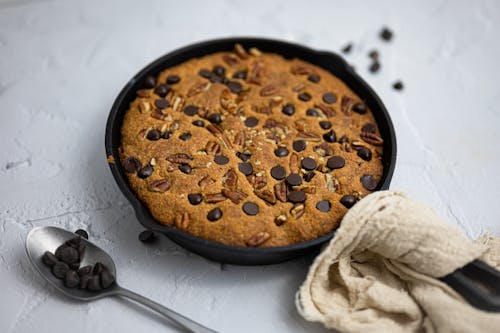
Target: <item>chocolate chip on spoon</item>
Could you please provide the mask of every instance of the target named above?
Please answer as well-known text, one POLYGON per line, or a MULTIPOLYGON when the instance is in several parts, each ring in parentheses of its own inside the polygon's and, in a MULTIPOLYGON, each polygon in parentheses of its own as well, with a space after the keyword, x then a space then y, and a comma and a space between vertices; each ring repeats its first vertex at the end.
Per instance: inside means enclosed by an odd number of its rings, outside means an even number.
POLYGON ((89 237, 89 236, 86 230, 80 229, 79 229, 75 231, 75 235, 76 234, 86 239, 90 238, 89 237))
POLYGON ((52 272, 56 278, 62 279, 65 278, 66 274, 70 269, 68 265, 65 263, 61 261, 57 261, 52 268, 52 272))
POLYGON ((100 273, 100 279, 101 287, 105 289, 110 287, 115 281, 115 277, 107 270, 104 270, 104 271, 100 273))
POLYGON ((99 275, 93 275, 88 281, 87 286, 87 290, 92 291, 98 291, 102 289, 100 282, 99 275))
POLYGON ((88 265, 81 267, 77 270, 77 274, 80 276, 86 275, 91 273, 92 269, 92 267, 91 265, 88 265))
POLYGON ((65 244, 60 246, 56 249, 55 255, 58 259, 69 265, 70 264, 77 262, 79 258, 79 254, 77 250, 74 248, 65 244))
POLYGON ((49 251, 46 251, 42 257, 42 261, 45 262, 43 263, 50 267, 53 267, 58 261, 57 257, 49 251))
POLYGON ((74 288, 79 285, 80 282, 80 278, 76 271, 72 270, 69 270, 66 274, 64 280, 65 286, 68 288, 74 288))

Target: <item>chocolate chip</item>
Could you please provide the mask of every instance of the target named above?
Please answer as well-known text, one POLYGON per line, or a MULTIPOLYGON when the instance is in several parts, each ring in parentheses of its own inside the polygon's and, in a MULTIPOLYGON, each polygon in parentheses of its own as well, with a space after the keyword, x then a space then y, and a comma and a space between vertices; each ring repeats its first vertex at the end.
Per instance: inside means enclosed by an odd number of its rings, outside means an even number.
POLYGON ((302 101, 309 101, 311 99, 311 95, 310 94, 306 92, 303 92, 298 95, 298 99, 302 101))
POLYGON ((150 230, 143 230, 138 236, 139 241, 143 243, 152 243, 156 238, 156 236, 154 232, 150 230))
POLYGON ((154 88, 156 84, 156 80, 155 77, 151 76, 147 76, 144 81, 144 87, 147 88, 154 88))
POLYGON ((77 274, 80 276, 86 275, 91 273, 92 269, 92 267, 91 265, 88 265, 81 267, 77 270, 77 274))
POLYGON ((66 287, 72 289, 70 288, 74 288, 79 285, 80 279, 78 274, 74 270, 70 270, 66 273, 64 281, 66 287))
POLYGON ((182 164, 178 166, 178 169, 182 172, 186 174, 190 174, 192 170, 191 166, 188 164, 182 164))
POLYGON ((366 161, 370 161, 372 159, 372 155, 371 151, 367 148, 366 147, 362 147, 357 150, 357 155, 361 158, 366 161))
POLYGON ((103 264, 101 262, 97 262, 94 266, 92 272, 96 275, 100 274, 102 271, 107 270, 107 267, 103 264))
POLYGON ((170 106, 170 105, 169 101, 163 98, 159 98, 161 99, 156 99, 154 102, 155 106, 159 109, 164 109, 170 106))
POLYGON ((339 140, 338 142, 341 143, 348 142, 349 140, 346 135, 343 135, 339 140))
POLYGON ((342 48, 342 52, 345 54, 351 53, 349 52, 351 51, 353 46, 352 43, 348 43, 347 45, 342 48))
POLYGON ((222 210, 218 207, 215 208, 211 210, 207 213, 207 219, 212 222, 215 221, 219 220, 222 216, 222 210))
POLYGON ((181 141, 186 141, 190 139, 192 136, 193 135, 189 132, 186 132, 182 134, 179 137, 179 139, 183 140, 181 141))
POLYGON ((375 73, 379 71, 380 67, 381 67, 379 62, 378 61, 374 61, 369 67, 369 71, 373 73, 375 73))
POLYGON ((333 126, 332 125, 330 121, 320 121, 319 124, 320 127, 325 130, 328 129, 329 129, 333 126))
POLYGON ((399 80, 397 81, 393 84, 393 89, 400 91, 404 89, 404 86, 402 81, 399 80))
POLYGON ((170 87, 168 85, 164 84, 160 84, 154 89, 154 93, 161 97, 165 97, 168 93, 170 91, 170 87))
POLYGON ((289 104, 284 105, 281 111, 282 111, 283 114, 290 116, 294 114, 295 112, 295 106, 293 104, 287 103, 289 104))
POLYGON ((202 120, 196 120, 192 122, 193 125, 199 127, 204 127, 205 124, 204 123, 202 120))
POLYGON ((248 215, 254 215, 258 214, 259 210, 259 206, 256 204, 252 202, 247 202, 243 204, 242 208, 244 212, 248 215))
POLYGON ((245 80, 247 77, 247 71, 245 70, 240 70, 242 71, 238 71, 233 74, 232 78, 236 79, 240 79, 245 80))
POLYGON ((188 115, 189 116, 193 116, 197 114, 199 109, 197 106, 191 105, 187 105, 183 110, 184 114, 188 115))
POLYGON ((340 203, 346 207, 347 208, 351 208, 356 202, 356 198, 352 195, 345 195, 340 199, 340 203))
POLYGON ((322 98, 324 102, 328 104, 332 104, 336 102, 337 100, 337 98, 335 94, 330 92, 328 92, 324 94, 322 98))
POLYGON ((173 132, 169 130, 167 130, 162 136, 163 139, 168 139, 172 137, 173 136, 173 132))
POLYGON ((238 167, 239 171, 243 173, 244 175, 248 176, 252 174, 253 172, 253 168, 251 164, 249 163, 238 163, 238 167))
POLYGON ((301 162, 301 167, 304 169, 309 171, 312 170, 316 169, 317 165, 316 161, 312 158, 308 157, 304 158, 303 158, 301 162))
POLYGON ((288 185, 293 186, 298 186, 302 184, 302 179, 300 175, 296 173, 291 173, 285 180, 288 185))
POLYGON ((305 192, 298 190, 293 190, 295 191, 290 191, 287 196, 288 201, 292 202, 293 203, 301 203, 305 201, 306 200, 306 196, 305 192))
POLYGON ((311 108, 306 111, 306 115, 312 117, 318 117, 319 115, 318 111, 316 109, 312 108, 311 108))
POLYGON ((365 104, 360 102, 353 104, 352 111, 353 111, 360 114, 365 114, 367 112, 367 108, 365 104))
POLYGON ((368 55, 371 59, 375 61, 379 60, 379 52, 376 50, 371 50, 368 54, 368 55))
POLYGON ((225 68, 223 66, 217 65, 213 68, 212 72, 218 76, 221 77, 225 76, 225 68))
POLYGON ((100 280, 98 275, 94 275, 88 280, 87 285, 87 290, 92 291, 98 291, 102 289, 100 284, 100 280))
POLYGON ((210 82, 215 83, 221 83, 223 81, 223 77, 219 76, 216 74, 212 72, 209 77, 210 82))
POLYGON ((315 172, 314 171, 310 171, 310 172, 305 173, 303 177, 306 182, 310 182, 315 175, 315 172))
POLYGON ((124 161, 123 166, 125 172, 130 173, 135 173, 141 168, 141 164, 139 160, 137 158, 133 157, 129 157, 124 161))
POLYGON ((42 259, 43 263, 49 267, 53 267, 58 261, 57 257, 49 251, 47 251, 43 254, 42 259))
POLYGON ((373 123, 366 123, 366 124, 362 126, 361 130, 362 132, 375 133, 376 131, 376 125, 373 123))
POLYGON ((213 113, 209 115, 207 119, 212 123, 216 124, 220 124, 222 120, 221 115, 218 113, 213 113))
POLYGON ((206 69, 201 69, 198 74, 204 78, 208 79, 212 73, 210 70, 206 69))
POLYGON ((75 235, 76 234, 86 239, 90 238, 89 237, 88 233, 84 230, 83 229, 79 229, 75 231, 75 235))
POLYGON ((378 184, 377 180, 371 175, 369 174, 364 174, 360 179, 360 181, 365 189, 372 191, 375 190, 378 184))
POLYGON ((271 168, 270 173, 272 177, 278 180, 281 180, 285 178, 286 176, 286 170, 284 167, 280 166, 273 166, 275 167, 271 168))
POLYGON ((288 149, 287 149, 284 147, 279 147, 274 150, 274 152, 275 156, 280 157, 286 157, 289 153, 288 149))
POLYGON ((153 171, 153 170, 152 166, 148 164, 149 165, 147 165, 139 170, 137 174, 139 178, 143 179, 147 178, 152 175, 153 171))
POLYGON ((60 260, 64 262, 68 265, 78 261, 79 257, 79 255, 78 251, 74 248, 65 244, 58 247, 55 252, 55 256, 60 260))
POLYGON ((308 79, 310 82, 317 83, 320 81, 320 76, 317 74, 313 74, 315 73, 308 75, 308 79))
POLYGON ((299 152, 303 151, 306 147, 306 142, 303 140, 296 140, 298 141, 294 141, 292 145, 294 150, 297 152, 299 152))
POLYGON ((324 212, 329 212, 331 208, 331 203, 329 201, 325 200, 320 200, 322 201, 317 202, 316 207, 319 211, 324 212))
POLYGON ((166 83, 170 85, 173 84, 178 84, 176 83, 180 82, 180 77, 177 75, 169 75, 166 80, 166 83))
POLYGON ((393 36, 393 32, 388 28, 387 27, 383 27, 379 34, 380 38, 384 40, 385 41, 389 41, 391 40, 393 36))
POLYGON ((336 134, 334 130, 333 129, 323 134, 323 139, 326 141, 331 143, 336 141, 336 134))
POLYGON ((65 263, 61 261, 57 261, 52 268, 52 272, 54 276, 60 279, 66 278, 65 277, 66 273, 70 270, 69 266, 65 263))
POLYGON ((216 155, 214 159, 214 162, 219 165, 224 165, 228 163, 229 162, 229 158, 223 155, 216 155))
POLYGON ((243 87, 242 84, 236 81, 229 81, 227 84, 227 86, 232 93, 238 94, 242 91, 243 87))
POLYGON ((115 279, 114 277, 109 271, 103 271, 100 275, 100 281, 102 288, 107 289, 105 288, 109 288, 115 281, 115 279))
POLYGON ((236 156, 239 158, 244 162, 248 161, 251 156, 250 154, 240 153, 242 152, 238 152, 237 151, 236 156))
POLYGON ((334 169, 338 169, 344 167, 345 163, 345 161, 343 157, 339 156, 331 156, 327 161, 327 167, 333 170, 334 169))
POLYGON ((193 205, 197 205, 201 203, 203 199, 203 198, 202 194, 198 193, 191 193, 193 194, 188 194, 188 201, 193 205))
POLYGON ((160 139, 161 135, 160 131, 156 130, 157 129, 152 129, 147 132, 146 138, 151 141, 155 141, 160 139))
POLYGON ((256 126, 258 126, 257 125, 259 121, 256 117, 248 117, 244 122, 245 126, 248 127, 252 128, 256 126))

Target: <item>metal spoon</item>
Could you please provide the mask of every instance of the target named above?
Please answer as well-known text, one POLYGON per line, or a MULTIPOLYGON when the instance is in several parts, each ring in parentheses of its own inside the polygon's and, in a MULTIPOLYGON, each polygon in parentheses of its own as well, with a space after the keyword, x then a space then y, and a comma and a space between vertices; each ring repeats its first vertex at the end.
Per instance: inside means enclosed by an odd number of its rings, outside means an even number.
MULTIPOLYGON (((189 332, 196 333, 217 333, 217 332, 201 325, 147 298, 129 290, 122 288, 116 283, 109 288, 98 291, 89 291, 76 288, 72 289, 66 288, 61 280, 57 279, 52 273, 49 267, 43 264, 42 259, 42 255, 47 251, 55 252, 56 248, 68 240, 75 237, 75 234, 66 230, 60 228, 47 226, 34 228, 28 234, 26 240, 26 249, 28 257, 38 272, 58 290, 71 298, 83 301, 90 301, 109 296, 121 296, 126 297, 152 309, 163 315, 176 324, 189 332)), ((112 274, 116 277, 116 271, 114 263, 111 257, 102 249, 83 238, 82 239, 86 246, 85 256, 81 262, 81 266, 90 265, 100 262, 107 266, 112 274)))

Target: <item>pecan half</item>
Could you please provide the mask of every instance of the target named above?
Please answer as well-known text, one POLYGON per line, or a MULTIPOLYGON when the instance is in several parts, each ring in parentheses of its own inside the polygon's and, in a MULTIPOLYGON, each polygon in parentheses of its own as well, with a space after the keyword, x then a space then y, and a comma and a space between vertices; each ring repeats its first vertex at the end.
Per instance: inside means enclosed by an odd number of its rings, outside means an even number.
POLYGON ((236 54, 242 59, 246 59, 248 58, 248 54, 244 48, 241 44, 237 43, 234 48, 236 54))
POLYGON ((309 67, 304 65, 296 65, 291 68, 291 72, 296 75, 307 75, 312 74, 313 70, 309 67))
POLYGON ((351 98, 347 96, 343 96, 341 100, 341 109, 344 113, 345 114, 349 116, 351 115, 351 109, 354 103, 354 100, 351 98))
POLYGON ((295 85, 297 86, 292 87, 292 91, 295 92, 299 92, 303 90, 304 88, 305 90, 305 85, 301 83, 302 84, 295 85))
POLYGON ((288 190, 287 186, 284 182, 280 182, 274 186, 274 190, 276 198, 282 202, 286 202, 287 200, 287 194, 288 190))
POLYGON ((208 91, 209 90, 211 85, 210 82, 202 82, 194 85, 188 90, 187 95, 189 97, 196 95, 202 92, 208 91))
POLYGON ((215 182, 212 178, 208 176, 204 176, 198 183, 198 187, 199 186, 202 188, 206 187, 206 186, 211 184, 215 182))
POLYGON ((147 188, 149 191, 153 192, 157 192, 161 193, 165 192, 170 189, 171 185, 171 184, 168 178, 163 179, 155 180, 149 182, 147 188))
POLYGON ((257 196, 265 201, 269 204, 270 204, 274 205, 276 202, 276 198, 274 194, 271 191, 267 190, 255 190, 254 192, 257 196))
POLYGON ((278 92, 279 88, 274 85, 268 85, 264 87, 260 90, 260 96, 269 96, 273 95, 278 92))
POLYGON ((214 136, 223 141, 223 142, 226 147, 224 148, 232 148, 232 145, 224 131, 219 125, 215 124, 210 124, 206 126, 207 130, 209 130, 214 136))
POLYGON ((280 226, 284 224, 287 220, 287 215, 283 214, 281 214, 276 217, 275 217, 274 221, 277 226, 280 226))
POLYGON ((326 117, 332 117, 336 115, 336 111, 333 108, 322 103, 319 103, 315 104, 315 107, 321 110, 326 117))
POLYGON ((270 234, 266 232, 259 232, 251 237, 246 241, 246 245, 249 246, 254 247, 259 246, 266 242, 270 237, 270 234))
POLYGON ((187 212, 185 212, 181 214, 177 214, 175 218, 175 225, 178 229, 185 230, 188 228, 189 224, 189 216, 187 212))
POLYGON ((172 163, 181 164, 189 164, 193 159, 193 157, 187 154, 183 153, 179 153, 175 154, 172 154, 166 157, 166 161, 167 160, 172 163))
POLYGON ((225 188, 223 189, 222 190, 222 194, 226 197, 230 199, 234 204, 239 204, 241 201, 247 197, 247 194, 237 190, 230 190, 225 188))
POLYGON ((255 189, 260 189, 266 186, 267 184, 267 179, 265 175, 266 174, 261 174, 263 175, 255 175, 255 179, 253 185, 255 189))
POLYGON ((293 173, 298 173, 299 169, 298 156, 296 153, 292 153, 290 157, 289 164, 290 171, 293 173))
POLYGON ((238 58, 230 54, 227 54, 223 56, 223 60, 230 66, 234 66, 234 65, 238 64, 238 58))
POLYGON ((362 132, 361 134, 361 138, 366 142, 373 145, 378 146, 379 146, 383 145, 384 141, 381 137, 374 133, 368 132, 362 132))
POLYGON ((260 61, 255 61, 251 66, 250 72, 247 79, 247 82, 253 84, 260 85, 261 83, 261 79, 263 76, 265 72, 265 66, 264 62, 260 61))
POLYGON ((313 133, 309 132, 302 132, 298 133, 297 137, 303 139, 301 140, 308 141, 317 142, 321 141, 321 138, 317 135, 313 133))
POLYGON ((222 150, 220 145, 216 142, 211 140, 209 141, 208 141, 205 147, 205 150, 208 155, 217 156, 215 155, 220 155, 222 150))
POLYGON ((159 120, 164 120, 166 117, 160 110, 156 109, 154 109, 151 114, 151 118, 152 117, 159 120))
POLYGON ((223 201, 224 201, 228 198, 221 193, 215 193, 211 194, 206 194, 204 197, 204 201, 207 203, 217 203, 223 201))
POLYGON ((244 146, 245 140, 245 132, 241 131, 235 135, 233 142, 234 144, 240 146, 244 146))
POLYGON ((298 219, 304 214, 305 208, 304 204, 300 203, 296 204, 291 208, 290 213, 295 219, 298 219))

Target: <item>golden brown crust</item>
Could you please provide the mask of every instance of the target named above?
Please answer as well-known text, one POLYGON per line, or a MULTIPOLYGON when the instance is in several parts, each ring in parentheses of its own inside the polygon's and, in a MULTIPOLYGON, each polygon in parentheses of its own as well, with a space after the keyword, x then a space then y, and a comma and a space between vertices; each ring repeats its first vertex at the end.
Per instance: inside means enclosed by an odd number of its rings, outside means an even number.
MULTIPOLYGON (((359 181, 364 174, 372 175, 377 182, 382 174, 380 135, 370 110, 364 113, 362 101, 341 81, 325 70, 297 59, 287 60, 276 54, 254 52, 246 53, 239 48, 234 52, 218 53, 195 59, 165 70, 156 79, 156 84, 165 83, 169 75, 177 75, 181 80, 168 86, 172 89, 165 97, 171 106, 161 109, 166 102, 154 102, 160 98, 152 89, 142 89, 126 114, 122 128, 121 162, 129 172, 128 179, 133 190, 160 223, 177 227, 199 237, 233 245, 248 246, 284 246, 316 238, 336 228, 347 209, 340 201, 343 196, 352 195, 357 199, 371 192, 359 181), (307 173, 302 167, 304 157, 311 157, 317 164, 312 179, 292 188, 271 175, 272 168, 279 165, 285 168, 287 177, 292 171, 303 176, 307 173), (212 70, 217 65, 224 66, 227 81, 241 83, 242 90, 239 94, 229 91, 239 91, 240 86, 223 84, 214 73, 210 81, 199 74, 202 69, 212 70), (236 153, 252 155, 247 162, 251 164, 254 172, 246 177, 239 168, 240 159, 236 153), (336 136, 336 142, 326 142, 322 135, 331 130, 320 128, 319 121, 330 121, 336 136), (331 155, 340 156, 345 160, 345 167, 330 169, 327 162, 331 155), (295 113, 291 116, 283 113, 281 108, 289 102, 295 106, 295 113), (188 200, 188 194, 202 194, 203 201, 195 205, 188 200), (298 152, 293 149, 294 140, 304 140, 307 148, 298 152), (337 101, 330 105, 322 99, 327 92, 335 93, 337 101), (199 108, 193 117, 182 111, 188 104, 199 108), (277 157, 274 150, 283 146, 289 151, 286 157, 277 157), (211 124, 209 120, 214 112, 222 116, 221 124, 211 124), (247 71, 246 80, 232 78, 233 74, 242 70, 247 71), (136 173, 139 164, 143 167, 151 164, 151 176, 146 169, 136 173), (182 165, 189 165, 191 172, 186 174, 178 168, 182 165), (170 132, 171 138, 154 140, 159 135, 170 132), (204 127, 192 125, 195 120, 203 121, 204 127), (251 117, 259 119, 256 127, 247 127, 253 125, 251 117), (369 162, 359 157, 371 154, 369 162), (243 205, 249 202, 258 204, 257 214, 254 205, 243 205), (304 92, 312 96, 308 102, 298 98, 308 99, 304 92), (219 211, 223 215, 213 222, 219 211), (369 124, 362 135, 362 126, 369 124), (291 194, 293 189, 302 192, 291 194), (340 140, 345 135, 349 141, 340 140), (159 132, 149 133, 153 128, 159 132)), ((325 96, 326 100, 331 102, 333 96, 325 96)))

